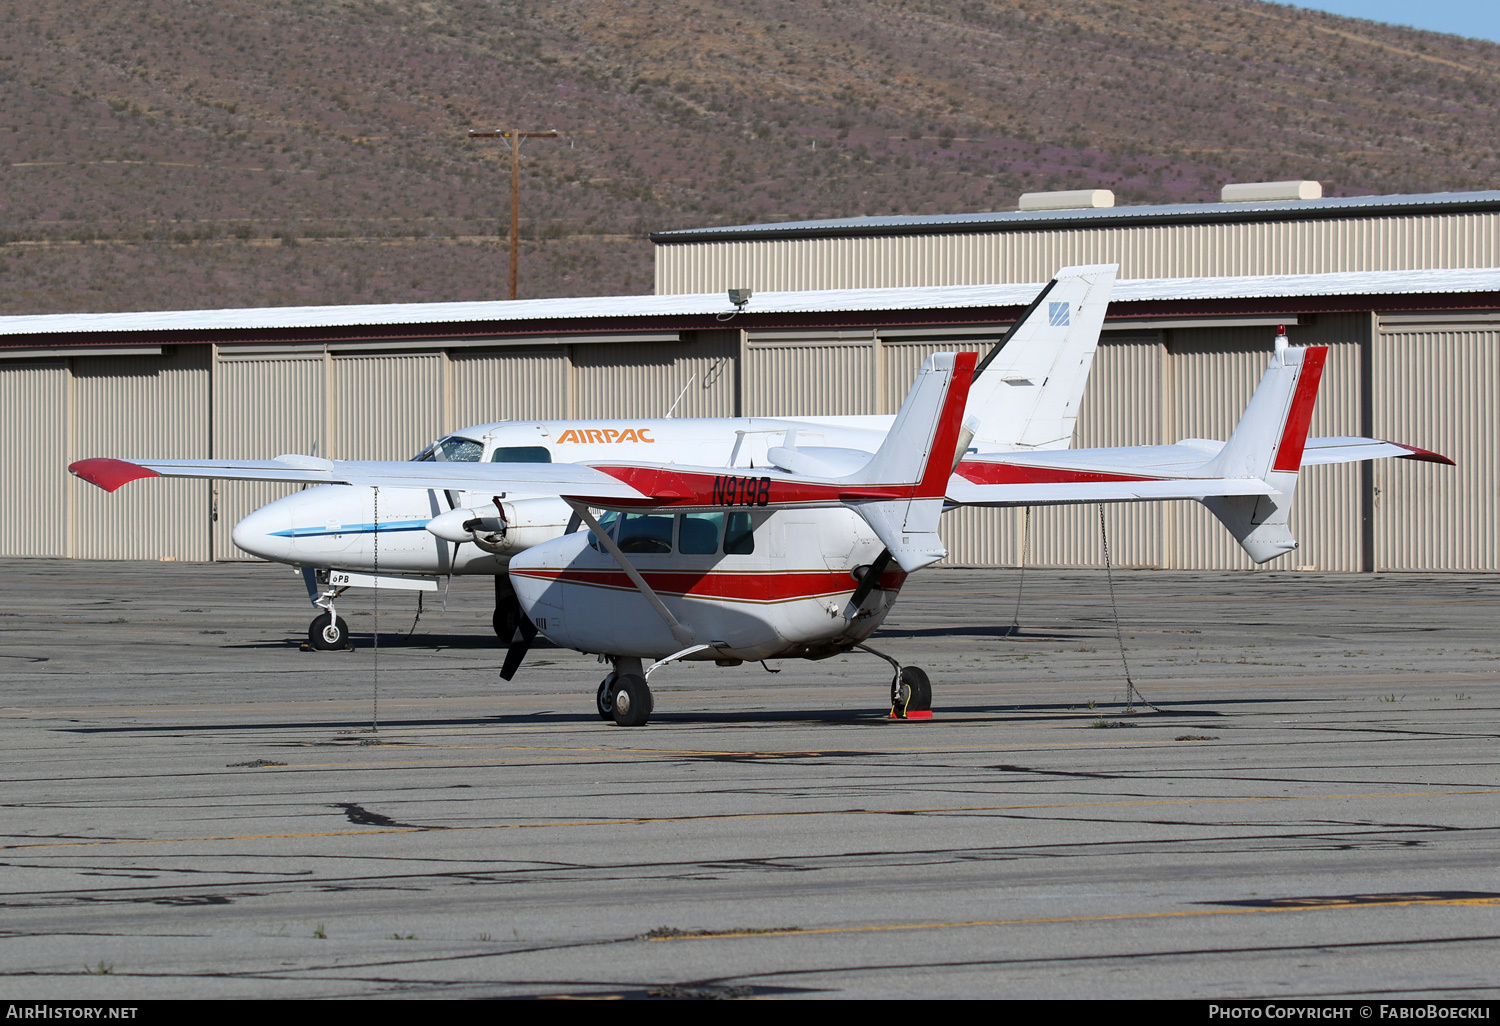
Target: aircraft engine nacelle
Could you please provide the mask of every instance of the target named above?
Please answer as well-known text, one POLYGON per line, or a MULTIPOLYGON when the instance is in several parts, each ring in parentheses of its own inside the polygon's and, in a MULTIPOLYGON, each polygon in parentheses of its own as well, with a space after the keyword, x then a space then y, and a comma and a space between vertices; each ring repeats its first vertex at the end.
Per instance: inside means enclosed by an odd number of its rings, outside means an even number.
POLYGON ((458 543, 471 542, 484 551, 498 555, 509 556, 559 536, 565 532, 572 515, 572 509, 562 499, 538 497, 475 507, 457 508, 432 519, 425 527, 428 532, 447 541, 458 543))

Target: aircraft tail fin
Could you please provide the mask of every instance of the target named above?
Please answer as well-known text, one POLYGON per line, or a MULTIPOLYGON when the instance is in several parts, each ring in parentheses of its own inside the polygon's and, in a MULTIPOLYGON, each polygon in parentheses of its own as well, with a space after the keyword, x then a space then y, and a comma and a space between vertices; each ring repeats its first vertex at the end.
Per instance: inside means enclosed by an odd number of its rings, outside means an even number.
POLYGON ((1206 497, 1202 502, 1221 521, 1255 563, 1262 563, 1296 549, 1297 543, 1287 524, 1328 347, 1290 348, 1284 335, 1278 335, 1273 360, 1228 442, 1204 470, 1207 475, 1228 478, 1257 478, 1276 489, 1272 495, 1206 497))
POLYGON ((972 353, 935 353, 926 359, 884 442, 861 471, 843 479, 841 498, 865 519, 904 570, 912 572, 947 555, 936 532, 949 477, 973 433, 962 421, 978 357, 972 353))
POLYGON ((964 419, 974 424, 974 443, 981 452, 1062 449, 1070 445, 1118 269, 1118 264, 1063 267, 977 368, 964 419))

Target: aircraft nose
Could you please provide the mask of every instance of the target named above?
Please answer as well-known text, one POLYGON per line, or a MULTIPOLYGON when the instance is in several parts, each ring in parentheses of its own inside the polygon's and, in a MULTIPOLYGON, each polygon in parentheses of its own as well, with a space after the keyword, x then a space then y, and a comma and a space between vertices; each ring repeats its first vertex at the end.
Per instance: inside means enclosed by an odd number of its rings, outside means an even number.
POLYGON ((233 529, 231 536, 234 544, 248 554, 272 561, 291 562, 293 539, 291 532, 292 522, 291 514, 281 500, 257 509, 238 522, 233 529))

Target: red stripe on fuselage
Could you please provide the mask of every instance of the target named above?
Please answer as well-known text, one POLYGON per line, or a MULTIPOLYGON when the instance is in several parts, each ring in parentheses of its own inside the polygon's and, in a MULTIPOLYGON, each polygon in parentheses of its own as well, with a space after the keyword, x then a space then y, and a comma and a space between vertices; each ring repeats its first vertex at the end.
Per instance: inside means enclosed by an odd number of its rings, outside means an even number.
POLYGON ((959 475, 976 484, 993 485, 1055 484, 1097 482, 1126 482, 1166 480, 1162 478, 1134 475, 1087 471, 1063 468, 1023 465, 983 461, 964 461, 956 468, 959 475))
POLYGON ((1300 468, 1328 346, 1307 347, 1304 351, 1302 367, 1272 470, 1297 472, 1300 468))
MULTIPOLYGON (((637 568, 654 592, 668 596, 764 603, 791 601, 852 592, 856 585, 848 571, 783 571, 751 572, 655 571, 637 568)), ((635 591, 635 586, 621 569, 557 569, 527 568, 511 570, 512 575, 561 583, 635 591)), ((881 574, 879 586, 888 591, 898 591, 906 578, 905 572, 894 571, 881 574)))

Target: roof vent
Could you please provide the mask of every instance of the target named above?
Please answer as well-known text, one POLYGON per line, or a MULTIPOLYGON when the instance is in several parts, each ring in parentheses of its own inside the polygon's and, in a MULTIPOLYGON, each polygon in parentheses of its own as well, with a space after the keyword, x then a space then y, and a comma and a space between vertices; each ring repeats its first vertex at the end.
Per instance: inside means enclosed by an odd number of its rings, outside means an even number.
POLYGON ((1235 183, 1223 185, 1221 192, 1221 201, 1226 203, 1260 201, 1320 199, 1322 195, 1321 183, 1316 181, 1283 181, 1281 182, 1235 183))
POLYGON ((1021 195, 1018 206, 1020 211, 1084 208, 1104 208, 1113 207, 1115 202, 1114 192, 1106 189, 1080 190, 1028 193, 1021 195))

